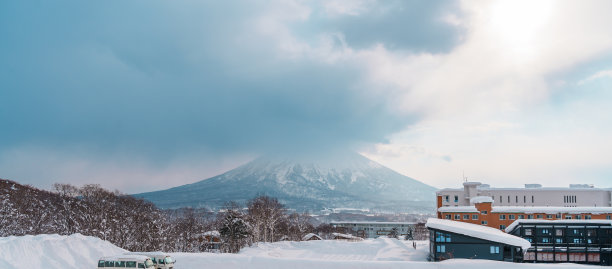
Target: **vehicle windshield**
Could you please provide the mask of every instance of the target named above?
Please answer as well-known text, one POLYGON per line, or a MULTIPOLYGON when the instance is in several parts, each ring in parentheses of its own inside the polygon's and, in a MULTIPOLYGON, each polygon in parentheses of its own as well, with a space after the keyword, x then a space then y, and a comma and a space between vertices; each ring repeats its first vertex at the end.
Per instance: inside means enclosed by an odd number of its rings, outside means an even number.
POLYGON ((145 267, 147 267, 147 268, 152 266, 154 265, 152 261, 150 260, 146 260, 145 263, 145 267))
POLYGON ((174 260, 170 257, 166 257, 164 260, 166 264, 170 264, 174 263, 174 260))
POLYGON ((98 264, 98 267, 104 267, 105 263, 105 261, 101 260, 100 260, 98 264))

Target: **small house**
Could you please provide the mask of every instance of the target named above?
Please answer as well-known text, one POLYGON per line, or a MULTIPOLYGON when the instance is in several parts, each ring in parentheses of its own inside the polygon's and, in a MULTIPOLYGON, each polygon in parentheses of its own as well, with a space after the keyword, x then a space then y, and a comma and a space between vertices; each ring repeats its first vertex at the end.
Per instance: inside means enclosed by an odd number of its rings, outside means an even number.
POLYGON ((481 259, 516 262, 522 262, 525 251, 530 248, 531 244, 525 239, 505 233, 500 230, 480 225, 442 219, 431 218, 427 221, 426 226, 430 232, 430 251, 429 260, 438 261, 455 258, 474 259, 481 259))
POLYGON ((318 240, 322 240, 322 238, 316 234, 312 233, 310 233, 306 235, 302 238, 302 241, 307 241, 318 240))
POLYGON ((200 250, 203 251, 215 252, 219 251, 222 242, 220 234, 218 231, 208 231, 203 233, 198 236, 198 240, 200 244, 200 250))

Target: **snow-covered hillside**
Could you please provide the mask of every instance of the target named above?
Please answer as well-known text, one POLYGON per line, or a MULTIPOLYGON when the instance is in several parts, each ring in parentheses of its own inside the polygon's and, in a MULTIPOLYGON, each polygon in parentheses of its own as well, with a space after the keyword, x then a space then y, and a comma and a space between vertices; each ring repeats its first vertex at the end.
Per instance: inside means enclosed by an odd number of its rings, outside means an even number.
POLYGON ((319 210, 325 208, 364 208, 410 212, 411 211, 432 213, 434 208, 435 188, 398 173, 356 153, 344 153, 344 154, 321 157, 297 158, 279 158, 263 157, 218 176, 195 183, 161 191, 135 195, 151 201, 163 208, 169 208, 206 206, 216 208, 231 200, 243 203, 259 194, 264 194, 275 197, 290 208, 299 209, 319 210))
MULTIPOLYGON (((283 242, 260 244, 243 250, 237 254, 191 253, 172 253, 176 260, 175 269, 211 268, 216 269, 269 269, 280 268, 303 269, 348 269, 373 268, 398 269, 402 268, 425 269, 454 269, 458 268, 483 269, 520 269, 593 268, 595 267, 573 264, 520 264, 479 260, 450 260, 442 262, 425 262, 429 243, 425 241, 418 242, 417 249, 413 249, 411 241, 402 241, 386 238, 379 238, 355 242, 326 240, 302 242, 283 242)), ((45 235, 0 238, 0 269, 41 268, 50 269, 95 268, 98 257, 120 254, 123 250, 109 243, 96 238, 78 235, 69 236, 45 235)))

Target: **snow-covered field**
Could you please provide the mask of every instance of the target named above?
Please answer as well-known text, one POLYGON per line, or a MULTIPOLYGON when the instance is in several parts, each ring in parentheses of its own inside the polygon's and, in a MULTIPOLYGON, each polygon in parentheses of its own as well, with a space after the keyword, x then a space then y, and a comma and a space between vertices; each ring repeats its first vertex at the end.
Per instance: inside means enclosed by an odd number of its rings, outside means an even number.
MULTIPOLYGON (((427 255, 428 241, 419 242, 415 251, 411 242, 385 238, 379 238, 357 242, 335 241, 329 240, 319 241, 266 243, 243 249, 239 254, 187 253, 172 253, 177 261, 175 269, 209 268, 236 269, 248 268, 253 269, 285 268, 294 269, 323 269, 398 268, 468 268, 473 269, 548 268, 588 268, 584 266, 571 264, 521 264, 476 260, 452 260, 435 263, 425 261, 427 255)), ((44 235, 0 238, 0 269, 22 268, 69 269, 96 268, 96 262, 99 257, 120 254, 123 250, 105 241, 96 238, 77 234, 72 236, 44 235)))

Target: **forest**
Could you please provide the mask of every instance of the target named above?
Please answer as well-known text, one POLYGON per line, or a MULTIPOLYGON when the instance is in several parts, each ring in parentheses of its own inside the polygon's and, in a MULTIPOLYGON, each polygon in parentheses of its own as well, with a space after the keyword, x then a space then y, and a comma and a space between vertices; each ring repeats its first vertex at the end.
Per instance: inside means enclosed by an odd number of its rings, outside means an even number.
POLYGON ((67 235, 77 233, 101 238, 129 251, 199 252, 209 250, 212 246, 202 237, 206 232, 218 231, 221 241, 218 251, 236 253, 243 247, 259 242, 273 242, 283 240, 301 241, 304 235, 314 232, 325 238, 336 231, 330 224, 323 224, 313 227, 309 212, 292 212, 275 198, 263 195, 255 197, 243 205, 232 202, 228 203, 224 209, 215 212, 205 209, 184 208, 169 210, 161 210, 151 203, 116 191, 107 190, 96 184, 90 184, 79 187, 68 184, 54 184, 52 192, 0 178, 0 237, 42 234, 54 234, 67 235))

